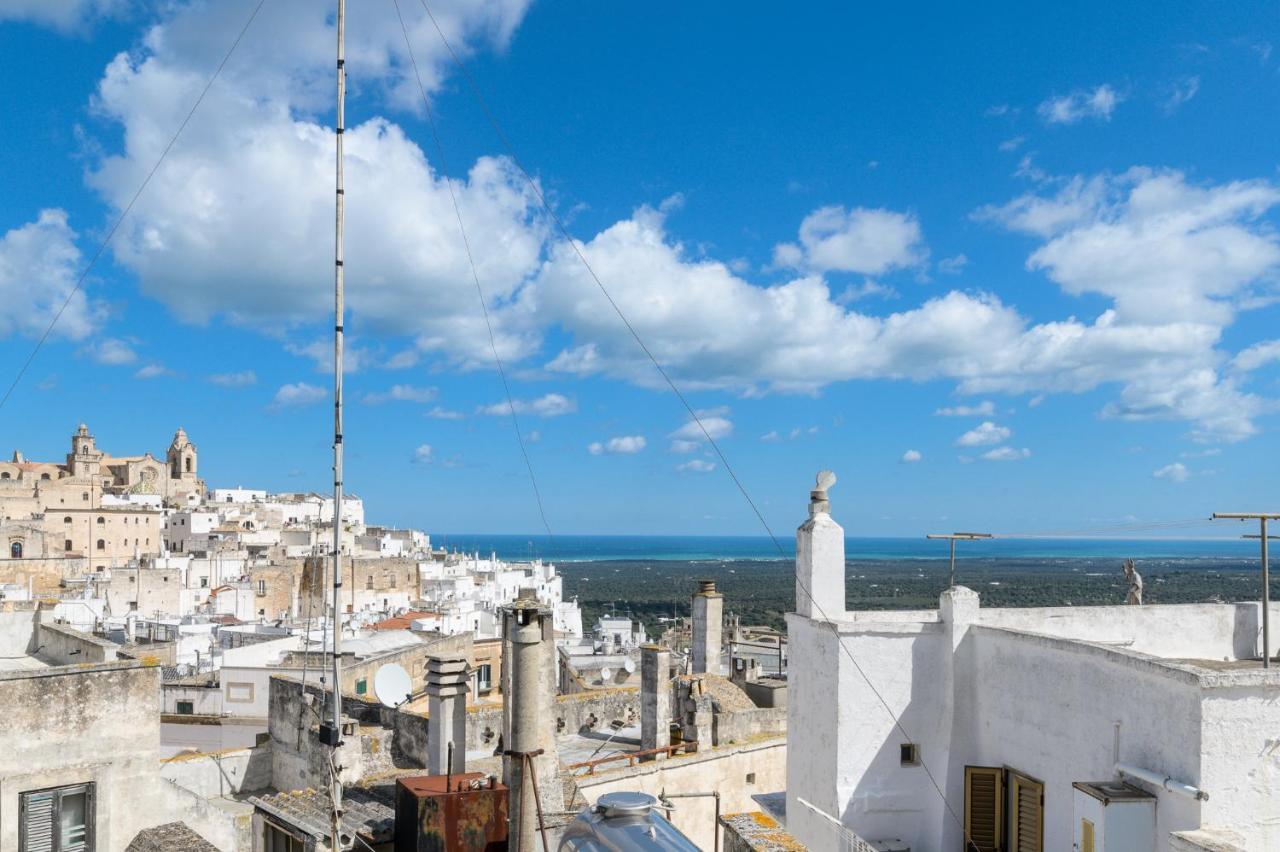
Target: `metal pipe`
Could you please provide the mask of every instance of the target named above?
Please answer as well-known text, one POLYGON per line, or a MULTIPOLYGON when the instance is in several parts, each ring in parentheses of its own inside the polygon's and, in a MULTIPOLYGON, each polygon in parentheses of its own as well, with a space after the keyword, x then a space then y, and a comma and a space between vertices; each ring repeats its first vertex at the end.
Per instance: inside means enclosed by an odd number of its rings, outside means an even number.
POLYGON ((341 819, 343 792, 338 768, 334 759, 341 736, 340 650, 341 646, 341 530, 343 487, 343 391, 344 257, 344 177, 343 173, 345 118, 345 22, 346 0, 337 0, 336 34, 337 38, 336 75, 335 176, 335 289, 334 381, 335 403, 334 412, 333 471, 334 478, 332 607, 333 611, 332 644, 332 708, 331 799, 331 844, 334 852, 341 851, 341 819))
POLYGON ((721 810, 721 795, 718 791, 708 792, 692 792, 667 794, 664 790, 659 796, 661 803, 677 798, 700 798, 713 797, 715 801, 715 812, 713 828, 714 846, 714 852, 720 852, 720 829, 719 822, 721 810))
POLYGON ((1115 769, 1118 774, 1130 776, 1161 787, 1166 791, 1178 794, 1198 801, 1206 801, 1210 798, 1208 793, 1194 786, 1175 780, 1170 776, 1124 763, 1117 763, 1115 769))

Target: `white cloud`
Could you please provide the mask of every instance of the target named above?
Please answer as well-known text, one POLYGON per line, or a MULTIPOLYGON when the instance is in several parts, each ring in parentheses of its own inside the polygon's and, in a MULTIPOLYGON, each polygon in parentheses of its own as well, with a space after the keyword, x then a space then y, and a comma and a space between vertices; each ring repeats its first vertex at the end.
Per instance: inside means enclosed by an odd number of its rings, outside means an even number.
POLYGON ((589 453, 593 455, 612 454, 635 454, 641 452, 646 447, 646 439, 642 436, 622 436, 611 438, 606 443, 594 442, 588 446, 589 453))
POLYGON ((951 257, 944 258, 938 262, 937 268, 940 273, 945 274, 960 274, 969 263, 969 260, 965 254, 961 253, 951 257))
POLYGON ((269 408, 273 410, 280 410, 285 408, 306 406, 318 403, 328 398, 328 391, 323 388, 301 382, 282 385, 277 391, 269 408))
POLYGON ((0 21, 24 21, 66 33, 83 31, 88 24, 96 20, 118 14, 127 9, 132 0, 3 0, 0 4, 0 21))
POLYGON ((956 446, 965 447, 984 446, 1001 443, 1006 440, 1012 435, 1012 431, 1006 427, 1000 426, 990 421, 985 421, 978 426, 960 436, 955 443, 956 446))
POLYGON ((1194 98, 1200 88, 1200 78, 1196 76, 1187 76, 1174 85, 1168 97, 1165 101, 1164 107, 1167 112, 1172 112, 1182 105, 1194 98))
POLYGON ((466 415, 460 412, 444 408, 440 406, 436 406, 424 414, 430 418, 444 420, 455 420, 464 419, 466 415))
POLYGON ((52 335, 81 341, 100 326, 103 312, 101 306, 90 303, 83 290, 74 292, 81 256, 75 244, 75 233, 69 228, 67 213, 58 209, 45 209, 35 221, 11 230, 0 236, 0 301, 6 308, 0 312, 0 339, 15 333, 34 338, 42 336, 63 304, 67 305, 53 328, 52 335))
POLYGON ((115 338, 105 338, 87 345, 81 351, 97 362, 109 366, 121 366, 134 363, 137 359, 137 355, 130 342, 115 338))
POLYGON ((1175 462, 1157 469, 1151 474, 1154 478, 1167 480, 1175 482, 1184 482, 1189 478, 1190 474, 1186 466, 1179 462, 1175 462))
POLYGON ((434 463, 434 453, 432 445, 424 443, 415 448, 411 459, 413 463, 427 465, 434 463))
POLYGON ((915 463, 920 463, 923 459, 923 454, 917 450, 909 449, 901 456, 901 462, 910 464, 915 463))
POLYGON ((1251 372, 1280 359, 1280 340, 1271 340, 1257 343, 1250 346, 1238 353, 1232 361, 1232 368, 1242 372, 1251 372))
POLYGON ((420 387, 402 384, 397 384, 385 391, 367 393, 361 398, 365 404, 374 405, 395 401, 419 403, 425 403, 434 400, 438 394, 438 389, 433 387, 420 387))
MULTIPOLYGON (((287 342, 284 345, 285 350, 294 355, 311 359, 315 364, 317 371, 333 374, 334 370, 335 356, 333 340, 317 340, 306 344, 287 342)), ((376 356, 371 350, 357 346, 349 336, 344 340, 344 356, 343 360, 344 376, 375 366, 376 356)))
POLYGON ((994 402, 990 400, 984 400, 974 405, 963 405, 935 409, 934 416, 955 417, 994 416, 996 408, 994 402))
POLYGON ((1013 461, 1025 459, 1031 456, 1031 452, 1028 448, 1017 449, 1010 447, 1002 446, 983 453, 981 458, 991 461, 1013 461))
POLYGON ((1017 150, 1026 140, 1026 136, 1016 136, 1003 141, 998 145, 998 149, 1002 152, 1012 152, 1017 150))
POLYGON ((145 365, 135 372, 135 377, 146 380, 174 375, 173 371, 167 368, 163 364, 157 363, 151 363, 145 365))
POLYGON ((761 436, 760 440, 763 442, 772 443, 780 441, 781 437, 777 430, 772 430, 761 436))
MULTIPOLYGON (((275 0, 267 5, 114 240, 115 259, 137 275, 142 292, 163 302, 182 320, 201 323, 217 316, 271 333, 324 318, 332 308, 331 296, 314 283, 331 275, 333 131, 313 117, 327 112, 332 95, 332 24, 328 7, 305 0, 275 0)), ((437 353, 466 366, 487 366, 493 360, 449 194, 440 173, 399 126, 383 118, 371 118, 346 130, 347 294, 351 320, 373 335, 412 335, 420 352, 437 353)), ((106 68, 93 107, 120 127, 123 148, 92 167, 88 181, 112 209, 121 210, 204 84, 219 52, 245 15, 241 4, 200 3, 165 6, 165 16, 135 51, 118 55, 106 68)), ((494 308, 509 300, 518 284, 537 267, 546 231, 527 186, 505 159, 481 158, 454 185, 473 245, 480 278, 494 308)), ((421 107, 395 14, 351 16, 346 67, 363 88, 409 110, 421 107)), ((479 45, 504 46, 524 15, 526 0, 442 6, 436 13, 443 27, 465 54, 479 45)), ((450 60, 421 8, 404 7, 420 69, 431 92, 439 87, 450 60)), ((537 342, 509 329, 495 309, 495 328, 502 357, 515 359, 537 342)))
POLYGON ((837 271, 877 275, 899 268, 918 266, 927 256, 920 226, 914 215, 882 209, 855 208, 848 210, 839 206, 828 206, 814 211, 802 221, 799 232, 799 243, 783 243, 774 248, 775 266, 820 272, 837 271))
POLYGON ((1074 124, 1086 118, 1094 118, 1109 122, 1115 107, 1125 99, 1124 95, 1119 93, 1108 84, 1102 84, 1091 90, 1078 90, 1067 95, 1050 98, 1039 105, 1038 113, 1045 122, 1051 124, 1074 124))
POLYGON ((537 430, 532 430, 525 435, 524 439, 526 443, 536 443, 540 442, 542 438, 541 433, 537 430))
POLYGON ((681 472, 692 472, 705 473, 713 471, 716 466, 714 463, 700 459, 692 459, 677 466, 677 470, 681 472))
POLYGON ((677 453, 689 453, 698 450, 708 438, 714 441, 730 436, 733 431, 733 424, 727 417, 709 412, 699 412, 699 421, 689 420, 668 436, 671 440, 670 451, 677 453))
MULTIPOLYGON (((576 401, 558 393, 549 393, 541 397, 530 400, 513 400, 516 414, 530 414, 541 417, 554 417, 574 413, 577 409, 576 401)), ((494 416, 506 416, 511 413, 512 405, 505 401, 481 407, 478 413, 494 416)))
POLYGON ((256 374, 253 370, 245 370, 236 372, 213 374, 208 377, 208 381, 218 386, 230 388, 252 386, 258 382, 256 374))

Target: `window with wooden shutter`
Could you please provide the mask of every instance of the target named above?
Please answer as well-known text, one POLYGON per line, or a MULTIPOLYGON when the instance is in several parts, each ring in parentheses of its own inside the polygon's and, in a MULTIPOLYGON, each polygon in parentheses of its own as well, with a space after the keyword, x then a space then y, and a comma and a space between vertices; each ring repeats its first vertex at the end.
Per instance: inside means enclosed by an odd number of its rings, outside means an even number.
POLYGON ((966 835, 965 852, 1001 852, 1003 836, 1004 769, 996 767, 982 767, 970 766, 965 769, 964 831, 966 835))
POLYGON ((1080 852, 1096 852, 1095 845, 1095 828, 1094 823, 1087 819, 1081 819, 1081 841, 1080 852))
POLYGON ((87 784, 55 789, 23 793, 20 802, 20 852, 93 852, 92 799, 92 785, 87 784))
POLYGON ((1011 770, 1009 783, 1011 808, 1010 821, 1010 839, 1009 852, 1043 852, 1043 784, 1011 770))

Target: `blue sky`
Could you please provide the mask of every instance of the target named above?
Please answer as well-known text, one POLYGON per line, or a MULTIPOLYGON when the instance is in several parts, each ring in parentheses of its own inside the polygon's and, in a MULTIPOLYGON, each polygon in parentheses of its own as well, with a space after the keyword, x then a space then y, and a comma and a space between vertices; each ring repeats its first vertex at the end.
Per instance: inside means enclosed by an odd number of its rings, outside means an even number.
MULTIPOLYGON (((433 5, 515 148, 636 330, 688 395, 776 531, 790 535, 818 467, 837 470, 836 511, 851 535, 914 535, 951 528, 1030 532, 1170 521, 1272 506, 1280 370, 1277 136, 1280 62, 1274 5, 1070 3, 1066 8, 915 6, 876 11, 829 3, 790 8, 506 2, 433 5)), ((537 532, 542 526, 509 418, 443 174, 453 181, 554 532, 757 534, 756 519, 514 168, 416 0, 400 0, 445 149, 433 145, 391 3, 351 3, 348 127, 348 487, 365 498, 371 518, 444 532, 537 532)), ((32 458, 59 457, 81 418, 111 452, 161 452, 178 424, 191 433, 210 484, 329 489, 332 202, 332 28, 323 3, 270 0, 0 414, 0 434, 32 458)), ((250 1, 0 0, 0 46, 23 77, 0 92, 6 203, 0 213, 0 376, 7 387, 253 8, 250 1)))

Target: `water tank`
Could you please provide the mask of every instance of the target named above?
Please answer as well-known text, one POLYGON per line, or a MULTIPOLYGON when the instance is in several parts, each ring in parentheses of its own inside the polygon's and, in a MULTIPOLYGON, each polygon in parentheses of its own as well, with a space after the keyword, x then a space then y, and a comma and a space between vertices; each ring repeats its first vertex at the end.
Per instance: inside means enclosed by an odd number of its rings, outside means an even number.
POLYGON ((565 830, 559 848, 563 852, 578 850, 589 852, 626 852, 630 850, 663 850, 669 852, 697 852, 698 847, 680 832, 657 811, 658 801, 652 795, 636 792, 616 792, 602 795, 594 806, 583 811, 565 830))

